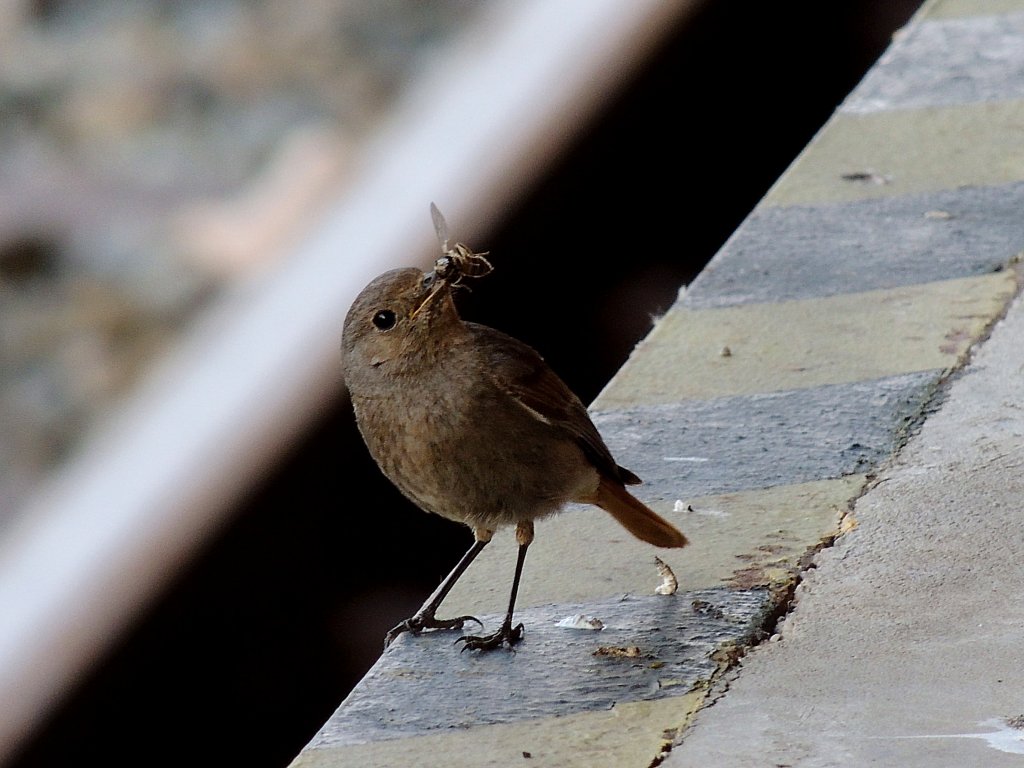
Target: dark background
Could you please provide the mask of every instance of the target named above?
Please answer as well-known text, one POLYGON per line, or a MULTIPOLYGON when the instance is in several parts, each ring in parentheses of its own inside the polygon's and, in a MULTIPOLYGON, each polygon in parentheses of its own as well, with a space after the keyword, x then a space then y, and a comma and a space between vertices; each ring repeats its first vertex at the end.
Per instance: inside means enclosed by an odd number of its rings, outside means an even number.
MULTIPOLYGON (((663 51, 497 231, 475 249, 489 249, 497 271, 460 302, 466 318, 498 327, 534 345, 585 402, 590 402, 684 285, 700 270, 848 93, 919 4, 914 0, 763 3, 714 1, 673 35, 663 51)), ((284 766, 294 757, 375 660, 386 629, 412 613, 470 544, 469 531, 412 508, 376 470, 359 439, 344 398, 291 451, 276 471, 238 507, 231 526, 210 544, 15 761, 18 768, 86 763, 284 766)))

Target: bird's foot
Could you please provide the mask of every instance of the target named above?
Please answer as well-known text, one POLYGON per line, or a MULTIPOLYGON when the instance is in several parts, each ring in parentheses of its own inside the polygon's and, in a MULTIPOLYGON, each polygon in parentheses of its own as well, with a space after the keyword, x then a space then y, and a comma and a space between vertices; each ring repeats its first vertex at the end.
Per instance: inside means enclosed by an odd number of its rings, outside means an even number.
POLYGON ((522 639, 524 627, 522 622, 513 628, 510 620, 506 620, 498 631, 492 634, 483 636, 462 636, 456 642, 464 642, 463 650, 477 650, 484 651, 493 650, 507 644, 510 649, 522 639))
POLYGON ((406 631, 418 636, 424 629, 462 629, 466 621, 472 621, 483 627, 482 622, 470 615, 461 616, 450 619, 436 619, 432 613, 418 613, 403 621, 390 630, 386 635, 384 645, 385 649, 400 635, 406 631))

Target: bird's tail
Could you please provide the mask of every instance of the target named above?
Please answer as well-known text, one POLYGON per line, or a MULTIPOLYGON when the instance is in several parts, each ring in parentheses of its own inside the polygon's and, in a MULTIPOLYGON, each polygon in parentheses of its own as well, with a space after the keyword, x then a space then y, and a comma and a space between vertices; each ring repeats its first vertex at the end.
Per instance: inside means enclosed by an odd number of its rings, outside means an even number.
POLYGON ((672 548, 682 548, 689 542, 684 534, 633 496, 620 484, 613 480, 601 477, 594 503, 611 514, 618 522, 639 539, 659 547, 672 548))

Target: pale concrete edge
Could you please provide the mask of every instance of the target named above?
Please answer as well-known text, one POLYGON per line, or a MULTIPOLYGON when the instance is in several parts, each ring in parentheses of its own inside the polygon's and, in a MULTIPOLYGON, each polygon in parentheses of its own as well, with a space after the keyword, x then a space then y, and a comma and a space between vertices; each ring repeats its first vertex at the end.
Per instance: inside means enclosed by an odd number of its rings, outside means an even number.
MULTIPOLYGON (((856 527, 855 511, 859 500, 869 494, 884 478, 887 471, 898 462, 900 455, 911 439, 921 431, 927 419, 941 409, 949 396, 953 384, 964 375, 982 347, 987 343, 996 327, 1005 319, 1012 308, 1024 295, 1024 270, 1020 266, 1024 258, 1017 256, 1011 262, 1017 280, 1017 290, 1006 301, 1001 311, 989 320, 983 332, 971 345, 967 353, 958 360, 957 364, 932 381, 921 400, 921 407, 915 418, 906 420, 899 428, 898 442, 890 456, 871 468, 859 490, 851 496, 834 536, 825 537, 815 546, 810 549, 801 564, 801 569, 793 573, 793 578, 783 589, 775 588, 780 599, 777 605, 773 625, 781 624, 794 606, 794 599, 804 573, 817 567, 817 561, 821 553, 833 547, 842 536, 856 527)), ((688 719, 686 728, 694 725, 693 718, 699 711, 727 694, 732 677, 741 672, 735 666, 743 656, 756 649, 757 644, 735 649, 736 656, 732 663, 724 664, 708 683, 707 694, 688 719)), ((680 729, 673 745, 680 745, 686 738, 686 729, 680 729)))

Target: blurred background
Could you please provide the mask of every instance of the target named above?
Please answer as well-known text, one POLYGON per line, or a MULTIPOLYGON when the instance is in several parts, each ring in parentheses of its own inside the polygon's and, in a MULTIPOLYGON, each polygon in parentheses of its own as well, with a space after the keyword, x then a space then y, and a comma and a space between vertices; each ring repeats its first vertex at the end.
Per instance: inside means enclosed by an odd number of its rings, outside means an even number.
MULTIPOLYGON (((245 305, 246 291, 265 290, 308 231, 335 216, 337 199, 359 198, 365 146, 391 130, 391 111, 450 48, 493 20, 498 0, 0 0, 0 537, 15 541, 49 503, 33 501, 161 364, 209 318, 245 305)), ((198 528, 140 606, 113 623, 86 670, 70 674, 5 760, 21 768, 79 763, 287 765, 379 655, 384 631, 413 612, 470 543, 469 531, 413 509, 377 472, 359 439, 334 371, 313 399, 237 492, 225 495, 215 522, 198 528)), ((686 3, 590 110, 578 110, 528 185, 520 183, 491 211, 456 219, 439 198, 454 237, 490 254, 496 272, 462 296, 463 316, 501 328, 536 347, 585 402, 590 402, 685 284, 699 271, 842 100, 918 6, 914 0, 845 0, 775 4, 709 0, 686 3)), ((370 271, 428 262, 435 255, 418 242, 370 271)), ((336 356, 341 325, 317 342, 336 356)), ((431 239, 428 199, 421 200, 421 229, 431 239)), ((341 248, 338 262, 362 258, 341 248)), ((524 67, 536 52, 521 50, 524 67)))

